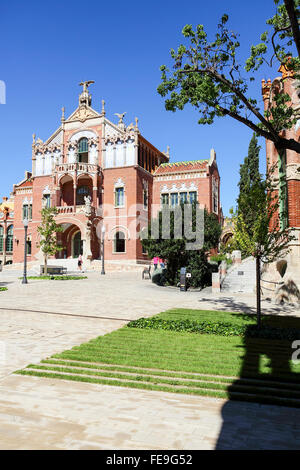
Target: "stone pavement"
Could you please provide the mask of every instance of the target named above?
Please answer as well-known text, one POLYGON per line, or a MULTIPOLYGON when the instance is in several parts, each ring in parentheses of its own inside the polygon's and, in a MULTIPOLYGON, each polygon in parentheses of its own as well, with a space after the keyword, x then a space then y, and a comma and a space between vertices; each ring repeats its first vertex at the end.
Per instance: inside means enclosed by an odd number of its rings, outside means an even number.
MULTIPOLYGON (((139 273, 112 273, 102 276, 98 273, 88 273, 89 280, 77 281, 29 281, 29 285, 22 285, 18 277, 20 273, 2 271, 0 279, 1 285, 7 284, 9 290, 0 294, 0 449, 87 449, 91 448, 148 449, 187 449, 240 448, 300 448, 300 410, 195 397, 90 384, 12 375, 15 370, 120 327, 130 319, 151 315, 173 307, 254 311, 255 299, 253 295, 226 296, 197 292, 180 292, 176 289, 158 288, 148 281, 141 281, 139 273)), ((272 313, 299 314, 295 307, 280 308, 265 301, 263 306, 266 312, 272 313)))

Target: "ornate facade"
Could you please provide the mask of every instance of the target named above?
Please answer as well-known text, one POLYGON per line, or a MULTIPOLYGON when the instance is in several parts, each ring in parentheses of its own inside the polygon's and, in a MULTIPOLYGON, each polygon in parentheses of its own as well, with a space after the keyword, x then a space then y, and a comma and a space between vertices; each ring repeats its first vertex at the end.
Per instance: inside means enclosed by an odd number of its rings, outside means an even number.
MULTIPOLYGON (((273 142, 266 140, 266 148, 267 166, 277 168, 274 177, 278 184, 278 189, 281 193, 281 207, 287 215, 286 218, 286 224, 293 228, 293 234, 296 240, 291 243, 291 252, 285 257, 286 267, 284 277, 280 275, 279 271, 276 267, 278 263, 265 268, 266 272, 264 276, 266 291, 273 290, 278 283, 291 279, 300 287, 300 155, 294 151, 287 149, 284 154, 281 160, 273 142)), ((293 139, 300 142, 300 102, 299 81, 295 79, 293 71, 287 69, 282 65, 278 71, 283 75, 274 79, 273 82, 262 80, 262 92, 265 110, 267 110, 275 93, 287 93, 291 99, 291 105, 299 112, 299 118, 296 124, 293 128, 284 130, 281 135, 287 139, 293 139)))
POLYGON ((14 242, 13 238, 14 210, 14 202, 12 196, 11 198, 3 197, 3 201, 0 205, 0 264, 3 265, 12 263, 13 255, 13 246, 14 242))
POLYGON ((13 191, 15 212, 13 262, 23 261, 24 245, 24 232, 23 221, 25 217, 29 219, 28 240, 30 247, 28 254, 29 260, 39 260, 39 237, 37 229, 41 220, 40 212, 43 206, 56 206, 58 211, 57 221, 65 230, 58 234, 59 242, 63 248, 57 256, 61 258, 76 258, 81 252, 85 260, 99 259, 102 227, 105 226, 105 256, 107 260, 143 262, 147 260, 138 235, 147 225, 152 213, 159 209, 161 202, 167 198, 171 205, 177 204, 182 200, 197 200, 220 218, 220 179, 216 162, 215 151, 211 152, 210 159, 198 161, 169 164, 169 149, 165 153, 160 151, 140 134, 137 117, 128 127, 124 122, 124 114, 116 114, 119 122, 113 123, 107 119, 103 100, 101 112, 95 111, 91 106, 92 99, 88 89, 91 82, 84 82, 77 109, 66 119, 63 107, 60 127, 44 142, 33 134, 32 153, 32 170, 21 183, 14 185, 13 191))

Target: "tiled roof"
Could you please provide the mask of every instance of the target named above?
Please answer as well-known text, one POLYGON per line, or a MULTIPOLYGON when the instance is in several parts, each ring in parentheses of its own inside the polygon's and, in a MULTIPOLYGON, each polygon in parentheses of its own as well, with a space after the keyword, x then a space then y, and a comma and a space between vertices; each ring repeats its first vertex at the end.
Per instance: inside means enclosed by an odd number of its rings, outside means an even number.
POLYGON ((28 180, 24 182, 17 186, 17 188, 26 187, 32 187, 32 183, 33 184, 31 180, 28 180))
POLYGON ((203 169, 205 168, 208 162, 208 159, 201 159, 203 160, 184 161, 180 162, 168 163, 164 163, 159 166, 155 172, 155 175, 158 175, 166 173, 171 173, 181 171, 185 171, 203 169))

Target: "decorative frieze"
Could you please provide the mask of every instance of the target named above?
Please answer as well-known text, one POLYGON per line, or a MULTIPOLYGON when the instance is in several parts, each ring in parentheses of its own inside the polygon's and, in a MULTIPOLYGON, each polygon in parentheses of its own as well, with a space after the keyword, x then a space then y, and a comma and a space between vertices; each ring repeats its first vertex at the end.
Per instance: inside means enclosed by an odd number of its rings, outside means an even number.
POLYGON ((296 163, 294 164, 288 164, 286 167, 286 179, 289 180, 296 180, 300 181, 300 164, 296 164, 296 163))

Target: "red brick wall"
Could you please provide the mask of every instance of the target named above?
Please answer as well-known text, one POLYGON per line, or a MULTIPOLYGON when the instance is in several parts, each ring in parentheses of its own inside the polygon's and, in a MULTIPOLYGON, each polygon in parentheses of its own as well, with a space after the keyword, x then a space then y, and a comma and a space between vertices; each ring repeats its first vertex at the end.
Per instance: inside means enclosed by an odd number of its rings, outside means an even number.
POLYGON ((300 181, 298 180, 290 180, 287 182, 288 190, 288 197, 289 219, 289 225, 293 227, 300 227, 300 181))

